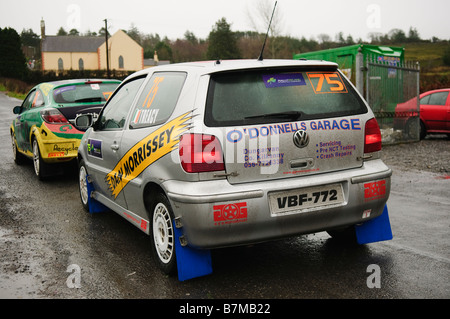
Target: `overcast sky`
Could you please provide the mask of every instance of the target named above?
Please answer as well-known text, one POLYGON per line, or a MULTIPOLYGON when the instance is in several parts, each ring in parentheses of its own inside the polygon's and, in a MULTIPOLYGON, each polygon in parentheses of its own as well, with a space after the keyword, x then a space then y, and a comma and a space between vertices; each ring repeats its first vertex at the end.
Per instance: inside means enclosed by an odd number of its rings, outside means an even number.
MULTIPOLYGON (((47 35, 55 35, 61 26, 67 31, 74 28, 83 33, 89 30, 97 32, 104 24, 104 19, 108 19, 109 30, 112 34, 119 29, 129 30, 133 24, 144 34, 158 34, 173 40, 184 37, 184 33, 188 30, 192 32, 199 38, 205 39, 217 21, 223 17, 230 23, 233 31, 241 31, 254 30, 248 12, 257 12, 261 0, 106 0, 41 0, 37 1, 23 0, 0 0, 0 28, 12 27, 20 34, 21 30, 30 28, 40 36, 40 21, 42 17, 45 21, 47 35)), ((352 35, 355 40, 359 39, 368 40, 368 35, 373 32, 385 34, 394 28, 402 29, 407 35, 410 27, 416 28, 422 39, 430 39, 435 36, 441 39, 450 40, 449 0, 324 0, 316 1, 294 0, 278 0, 277 11, 283 18, 280 26, 283 35, 295 37, 316 38, 321 34, 328 34, 333 40, 338 32, 343 32, 345 37, 352 35)), ((276 0, 267 0, 272 6, 276 0)))

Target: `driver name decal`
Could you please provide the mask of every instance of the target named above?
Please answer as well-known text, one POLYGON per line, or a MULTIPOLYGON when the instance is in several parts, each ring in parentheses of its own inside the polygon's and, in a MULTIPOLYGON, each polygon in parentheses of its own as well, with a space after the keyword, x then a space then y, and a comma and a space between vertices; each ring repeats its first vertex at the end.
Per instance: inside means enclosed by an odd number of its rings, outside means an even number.
POLYGON ((169 153, 176 148, 181 135, 188 130, 188 121, 193 117, 188 115, 190 112, 180 116, 153 132, 133 146, 121 159, 113 170, 105 176, 105 180, 115 199, 127 184, 138 176, 149 166, 162 157, 169 153))

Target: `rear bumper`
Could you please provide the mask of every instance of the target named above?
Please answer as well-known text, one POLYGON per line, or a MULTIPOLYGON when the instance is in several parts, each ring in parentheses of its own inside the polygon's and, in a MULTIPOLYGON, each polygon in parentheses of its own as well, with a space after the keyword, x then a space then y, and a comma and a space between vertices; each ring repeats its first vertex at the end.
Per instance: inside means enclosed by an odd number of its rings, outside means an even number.
POLYGON ((215 248, 253 243, 291 236, 317 232, 343 226, 357 224, 381 215, 390 193, 390 178, 392 171, 380 160, 367 161, 361 168, 335 173, 303 177, 297 177, 267 182, 248 183, 232 185, 225 179, 210 181, 194 182, 167 181, 163 183, 175 214, 187 242, 191 246, 199 248, 215 248), (280 215, 272 214, 269 202, 269 195, 274 192, 323 186, 333 184, 338 184, 342 185, 344 200, 342 204, 335 206, 328 206, 310 211, 301 211, 280 215), (225 207, 233 207, 235 211, 228 219, 218 218, 218 212, 225 207), (381 192, 375 189, 380 183, 383 187, 381 192))
POLYGON ((41 155, 45 162, 51 163, 65 161, 69 161, 77 157, 82 136, 81 132, 76 129, 70 124, 64 125, 43 123, 39 129, 35 127, 34 134, 38 141, 41 155))
POLYGON ((79 145, 80 145, 80 140, 76 139, 62 139, 56 140, 51 141, 47 140, 43 140, 40 145, 41 153, 42 158, 48 163, 65 161, 69 161, 77 157, 79 145))

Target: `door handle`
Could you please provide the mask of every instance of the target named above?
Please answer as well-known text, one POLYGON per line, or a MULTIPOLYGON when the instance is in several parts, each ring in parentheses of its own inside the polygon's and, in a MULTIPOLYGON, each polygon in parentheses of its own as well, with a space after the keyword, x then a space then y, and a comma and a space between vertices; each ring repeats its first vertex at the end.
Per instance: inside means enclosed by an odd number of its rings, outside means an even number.
POLYGON ((114 151, 118 151, 119 149, 119 145, 115 143, 111 145, 111 149, 114 151))
POLYGON ((290 161, 290 165, 291 169, 305 169, 313 166, 314 164, 314 162, 312 158, 304 158, 306 159, 302 159, 294 160, 290 161))

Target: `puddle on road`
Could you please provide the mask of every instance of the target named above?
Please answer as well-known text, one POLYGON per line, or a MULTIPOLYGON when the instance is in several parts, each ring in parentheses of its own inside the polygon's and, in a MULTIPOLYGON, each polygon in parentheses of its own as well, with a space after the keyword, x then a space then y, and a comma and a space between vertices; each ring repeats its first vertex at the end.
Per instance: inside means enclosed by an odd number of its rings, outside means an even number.
POLYGON ((2 273, 0 276, 0 299, 28 299, 35 298, 39 290, 39 284, 36 280, 35 276, 30 274, 23 274, 25 273, 10 275, 6 275, 2 273))
POLYGON ((17 234, 13 231, 0 227, 0 251, 1 255, 0 262, 0 299, 28 299, 35 298, 40 291, 41 282, 39 280, 38 276, 34 275, 31 271, 35 266, 30 261, 28 257, 23 254, 12 254, 13 249, 10 249, 11 246, 17 246, 18 244, 17 234))

